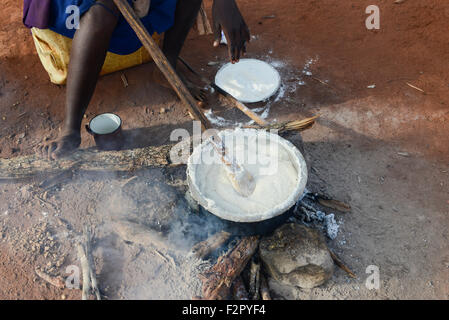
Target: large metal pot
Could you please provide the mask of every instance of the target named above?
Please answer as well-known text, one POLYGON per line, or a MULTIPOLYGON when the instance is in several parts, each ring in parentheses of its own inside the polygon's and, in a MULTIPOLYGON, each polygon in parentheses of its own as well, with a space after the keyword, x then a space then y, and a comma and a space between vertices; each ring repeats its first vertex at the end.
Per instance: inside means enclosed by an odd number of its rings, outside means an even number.
MULTIPOLYGON (((269 232, 276 227, 284 222, 290 215, 291 209, 297 202, 304 192, 308 178, 307 167, 304 157, 296 147, 289 141, 277 135, 263 130, 249 129, 235 129, 250 134, 255 134, 260 135, 276 143, 288 153, 290 161, 295 169, 297 176, 297 181, 295 186, 288 196, 286 200, 270 210, 249 215, 242 213, 229 212, 219 207, 210 205, 211 201, 204 194, 196 181, 197 170, 202 166, 195 161, 201 154, 209 142, 209 140, 205 141, 194 150, 187 163, 187 180, 191 196, 202 208, 203 213, 214 215, 223 221, 226 228, 232 229, 232 233, 249 234, 263 234, 269 232)), ((221 138, 225 139, 227 135, 232 135, 235 130, 224 130, 219 133, 221 138)))

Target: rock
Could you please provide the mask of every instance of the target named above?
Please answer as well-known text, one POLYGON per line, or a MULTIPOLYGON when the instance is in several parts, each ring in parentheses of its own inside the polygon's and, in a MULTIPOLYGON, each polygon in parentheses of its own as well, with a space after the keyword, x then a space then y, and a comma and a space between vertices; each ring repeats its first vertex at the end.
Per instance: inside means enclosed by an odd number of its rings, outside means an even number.
POLYGON ((333 271, 333 262, 322 234, 317 231, 298 224, 290 223, 292 224, 286 224, 277 229, 271 236, 262 238, 259 249, 260 256, 269 275, 279 282, 283 284, 295 286, 303 288, 312 288, 321 285, 331 278, 333 271))

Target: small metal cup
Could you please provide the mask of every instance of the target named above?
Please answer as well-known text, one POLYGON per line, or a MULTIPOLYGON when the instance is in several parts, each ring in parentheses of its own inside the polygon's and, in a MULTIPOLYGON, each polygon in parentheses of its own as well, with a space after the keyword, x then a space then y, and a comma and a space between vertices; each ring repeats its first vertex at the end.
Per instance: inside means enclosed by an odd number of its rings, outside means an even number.
POLYGON ((121 149, 124 143, 122 131, 122 122, 121 118, 117 115, 112 113, 104 113, 94 117, 89 123, 86 127, 87 132, 93 136, 96 144, 99 149, 104 150, 114 150, 121 149))

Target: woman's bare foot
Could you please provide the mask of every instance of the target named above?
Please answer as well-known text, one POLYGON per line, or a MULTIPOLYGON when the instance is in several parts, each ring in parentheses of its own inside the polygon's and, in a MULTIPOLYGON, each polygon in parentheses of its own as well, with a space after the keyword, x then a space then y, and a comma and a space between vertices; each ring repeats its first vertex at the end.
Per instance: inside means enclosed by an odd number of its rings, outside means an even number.
MULTIPOLYGON (((208 101, 209 92, 187 79, 187 77, 177 71, 178 75, 186 86, 194 98, 198 101, 198 106, 205 107, 208 101)), ((172 89, 172 87, 159 69, 155 68, 153 72, 153 81, 162 86, 166 88, 172 89)))
POLYGON ((68 155, 78 148, 81 142, 80 131, 63 131, 57 139, 43 142, 37 149, 36 154, 41 157, 50 160, 55 160, 67 155, 68 155))

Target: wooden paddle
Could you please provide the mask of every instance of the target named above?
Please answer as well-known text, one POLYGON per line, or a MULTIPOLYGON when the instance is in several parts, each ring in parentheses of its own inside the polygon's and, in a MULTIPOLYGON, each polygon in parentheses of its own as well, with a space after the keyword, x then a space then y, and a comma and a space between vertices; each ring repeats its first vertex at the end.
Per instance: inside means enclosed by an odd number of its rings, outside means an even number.
MULTIPOLYGON (((194 117, 201 122, 203 130, 211 129, 212 125, 201 110, 185 85, 181 80, 149 33, 132 8, 126 0, 113 0, 115 4, 144 46, 148 51, 156 64, 173 88, 181 100, 187 107, 194 117)), ((213 146, 218 153, 225 167, 229 179, 235 190, 243 196, 247 197, 252 194, 255 188, 255 183, 254 179, 242 166, 237 163, 235 159, 228 156, 229 154, 219 136, 215 134, 212 137, 211 142, 213 146)))

